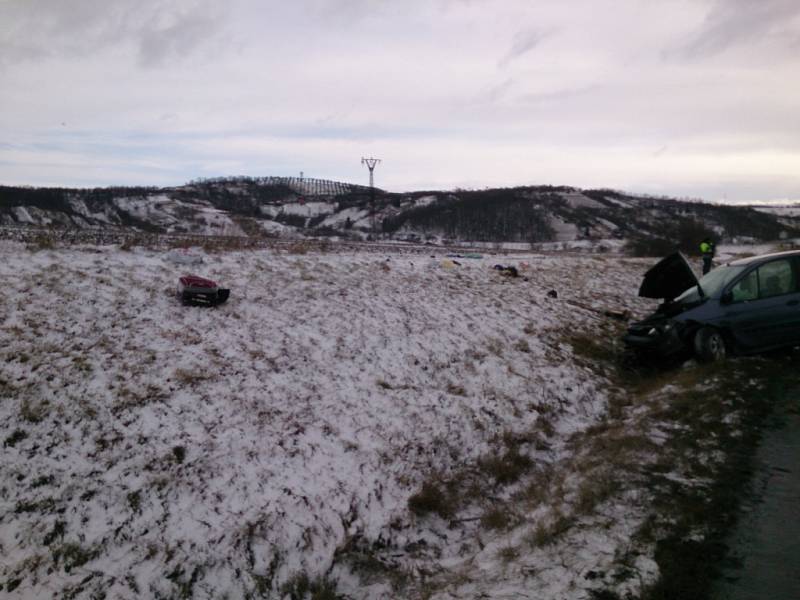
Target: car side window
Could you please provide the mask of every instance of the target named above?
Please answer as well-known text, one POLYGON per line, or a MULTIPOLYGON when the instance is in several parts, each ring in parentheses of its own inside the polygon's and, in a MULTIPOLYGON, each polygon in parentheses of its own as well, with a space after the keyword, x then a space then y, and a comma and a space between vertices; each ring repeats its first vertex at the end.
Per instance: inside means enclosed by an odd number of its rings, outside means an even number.
POLYGON ((792 266, 789 260, 776 260, 765 264, 758 268, 758 276, 760 292, 759 297, 766 298, 791 293, 796 290, 794 273, 792 266))
POLYGON ((754 300, 758 298, 758 274, 754 269, 738 282, 731 288, 732 300, 735 302, 754 300))

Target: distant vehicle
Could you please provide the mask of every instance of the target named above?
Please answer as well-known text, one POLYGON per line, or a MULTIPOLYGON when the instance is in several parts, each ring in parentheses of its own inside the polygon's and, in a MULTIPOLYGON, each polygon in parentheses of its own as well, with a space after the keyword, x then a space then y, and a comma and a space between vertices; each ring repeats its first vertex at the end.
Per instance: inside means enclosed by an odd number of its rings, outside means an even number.
POLYGON ((208 279, 193 275, 188 275, 179 278, 178 291, 178 295, 184 305, 202 305, 213 306, 221 304, 227 300, 230 293, 229 289, 219 288, 216 282, 208 279))
POLYGON ((684 256, 678 252, 663 259, 646 273, 639 291, 640 296, 665 300, 653 315, 631 326, 624 338, 625 345, 641 356, 666 357, 692 353, 701 361, 708 362, 722 359, 729 353, 756 353, 800 344, 800 250, 751 257, 731 262, 712 270, 698 281, 684 256))

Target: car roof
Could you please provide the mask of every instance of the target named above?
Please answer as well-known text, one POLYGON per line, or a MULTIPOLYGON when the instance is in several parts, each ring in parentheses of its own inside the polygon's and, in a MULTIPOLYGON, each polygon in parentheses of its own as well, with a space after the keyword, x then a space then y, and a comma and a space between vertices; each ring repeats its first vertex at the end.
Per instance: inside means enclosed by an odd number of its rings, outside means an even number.
POLYGON ((792 251, 787 251, 755 256, 740 259, 727 263, 735 266, 739 266, 752 265, 750 264, 765 262, 772 259, 784 257, 787 258, 796 257, 800 257, 800 250, 790 250, 792 251))

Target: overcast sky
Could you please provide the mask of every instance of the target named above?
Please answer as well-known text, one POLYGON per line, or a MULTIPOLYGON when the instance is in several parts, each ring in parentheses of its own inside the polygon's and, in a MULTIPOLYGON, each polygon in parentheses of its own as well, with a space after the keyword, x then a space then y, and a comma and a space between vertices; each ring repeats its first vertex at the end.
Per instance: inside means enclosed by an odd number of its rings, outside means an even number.
POLYGON ((800 0, 177 0, 0 0, 0 184, 99 186, 118 184, 174 185, 198 177, 229 175, 300 175, 360 183, 369 179, 360 157, 382 158, 375 172, 377 186, 393 191, 547 184, 600 187, 719 201, 800 199, 800 0))

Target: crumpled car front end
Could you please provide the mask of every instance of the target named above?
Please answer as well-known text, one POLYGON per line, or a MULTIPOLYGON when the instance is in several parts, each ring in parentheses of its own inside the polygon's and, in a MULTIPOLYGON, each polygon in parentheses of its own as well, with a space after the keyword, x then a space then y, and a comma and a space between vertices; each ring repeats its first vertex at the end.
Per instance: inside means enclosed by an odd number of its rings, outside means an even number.
POLYGON ((626 347, 641 356, 658 357, 666 357, 678 355, 691 349, 691 338, 687 323, 683 319, 675 318, 696 304, 675 303, 671 301, 689 288, 697 285, 697 279, 684 256, 678 252, 661 260, 644 275, 638 296, 664 300, 655 313, 643 320, 632 324, 623 339, 626 347))
POLYGON ((632 324, 622 340, 628 348, 643 356, 664 357, 678 355, 689 350, 690 346, 684 334, 687 325, 683 322, 674 320, 662 314, 656 313, 646 319, 632 324))

